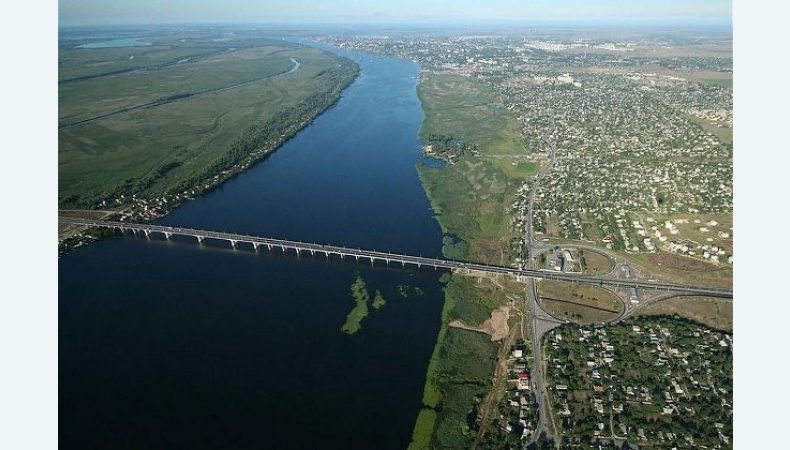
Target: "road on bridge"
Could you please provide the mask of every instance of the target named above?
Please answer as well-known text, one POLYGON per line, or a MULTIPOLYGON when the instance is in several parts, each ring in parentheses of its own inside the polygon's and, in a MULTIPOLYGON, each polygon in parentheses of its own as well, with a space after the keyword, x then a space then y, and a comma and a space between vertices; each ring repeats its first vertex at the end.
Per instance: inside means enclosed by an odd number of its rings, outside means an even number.
POLYGON ((420 267, 424 266, 508 275, 524 278, 533 278, 574 282, 587 284, 662 290, 690 295, 698 295, 732 299, 732 291, 721 289, 657 282, 618 279, 612 277, 556 272, 526 268, 519 268, 433 258, 322 244, 311 243, 233 233, 149 224, 64 217, 58 217, 61 223, 113 229, 139 231, 146 234, 159 233, 168 238, 175 236, 193 237, 200 241, 207 239, 223 240, 229 242, 234 246, 241 242, 253 245, 256 250, 262 244, 269 248, 278 247, 285 251, 291 249, 298 253, 305 251, 310 253, 336 254, 341 256, 368 259, 372 262, 376 260, 391 263, 411 264, 420 267))

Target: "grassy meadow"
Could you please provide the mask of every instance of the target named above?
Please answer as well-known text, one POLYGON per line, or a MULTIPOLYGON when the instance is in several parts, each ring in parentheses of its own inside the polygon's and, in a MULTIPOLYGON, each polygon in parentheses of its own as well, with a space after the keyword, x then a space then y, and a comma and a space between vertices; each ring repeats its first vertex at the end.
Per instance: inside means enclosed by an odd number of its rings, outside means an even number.
MULTIPOLYGON (((59 140, 59 203, 61 208, 97 208, 105 200, 107 206, 122 207, 131 195, 149 198, 164 194, 195 195, 232 172, 235 165, 255 152, 256 159, 271 150, 311 120, 339 97, 340 92, 356 75, 356 64, 325 52, 278 41, 243 41, 235 49, 227 42, 211 47, 204 38, 192 47, 186 38, 179 46, 81 49, 60 47, 59 70, 61 81, 94 74, 98 77, 59 83, 59 140), (143 104, 165 100, 154 107, 126 110, 143 104), (74 122, 113 113, 105 118, 69 126, 74 122), (114 75, 101 75, 131 67, 138 69, 114 75), (293 60, 299 63, 297 71, 287 73, 295 66, 293 60), (180 58, 190 61, 167 64, 180 58)), ((171 36, 169 41, 181 42, 171 36)))

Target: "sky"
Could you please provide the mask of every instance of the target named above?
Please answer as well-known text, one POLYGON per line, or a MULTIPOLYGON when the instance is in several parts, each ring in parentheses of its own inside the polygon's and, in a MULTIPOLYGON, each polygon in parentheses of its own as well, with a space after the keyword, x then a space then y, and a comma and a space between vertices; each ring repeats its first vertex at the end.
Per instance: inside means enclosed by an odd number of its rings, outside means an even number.
POLYGON ((59 26, 113 25, 118 24, 242 23, 276 24, 281 23, 307 24, 330 23, 387 24, 443 24, 488 23, 535 24, 543 22, 572 23, 628 23, 731 24, 732 7, 731 0, 459 0, 176 0, 59 0, 59 26))

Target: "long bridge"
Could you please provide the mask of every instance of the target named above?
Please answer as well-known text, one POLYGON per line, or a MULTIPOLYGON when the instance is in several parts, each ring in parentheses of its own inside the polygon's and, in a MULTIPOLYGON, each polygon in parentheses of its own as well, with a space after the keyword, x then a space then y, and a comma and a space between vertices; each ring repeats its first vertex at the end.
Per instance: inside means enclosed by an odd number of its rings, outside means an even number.
POLYGON ((199 242, 209 239, 229 242, 235 249, 239 243, 250 244, 256 250, 264 245, 267 249, 279 248, 284 252, 292 250, 298 255, 304 252, 313 255, 322 254, 328 257, 333 254, 341 257, 368 260, 373 264, 378 261, 388 264, 401 264, 404 268, 407 264, 418 267, 429 267, 482 272, 540 279, 564 281, 614 287, 629 287, 667 291, 687 295, 696 295, 723 298, 733 298, 733 292, 728 290, 651 281, 627 280, 604 276, 598 276, 501 266, 433 258, 394 253, 280 239, 224 232, 149 224, 65 217, 59 216, 59 223, 137 232, 141 232, 148 236, 155 232, 169 239, 173 236, 178 236, 195 238, 199 242))

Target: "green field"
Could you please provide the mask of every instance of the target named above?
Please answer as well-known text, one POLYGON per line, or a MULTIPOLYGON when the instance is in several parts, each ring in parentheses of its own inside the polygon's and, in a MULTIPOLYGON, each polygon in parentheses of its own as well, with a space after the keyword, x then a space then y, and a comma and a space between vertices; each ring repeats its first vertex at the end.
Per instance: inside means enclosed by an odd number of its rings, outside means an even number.
POLYGON ((97 78, 76 82, 62 83, 59 87, 59 126, 96 116, 147 103, 170 96, 194 93, 217 89, 262 78, 287 71, 293 66, 288 51, 282 47, 267 46, 259 48, 240 50, 207 58, 191 63, 177 64, 154 70, 148 70, 137 73, 97 78))
POLYGON ((538 285, 538 291, 542 307, 549 313, 555 316, 571 320, 578 323, 587 324, 611 320, 619 316, 623 309, 623 304, 611 291, 595 286, 583 285, 557 281, 542 280, 538 285))
MULTIPOLYGON (((147 47, 88 49, 61 48, 59 56, 59 79, 67 80, 137 67, 134 71, 115 75, 61 82, 59 88, 59 203, 64 208, 129 207, 133 196, 163 211, 184 198, 211 188, 266 155, 337 100, 342 90, 356 75, 358 69, 351 61, 314 49, 277 41, 246 41, 212 46, 202 37, 193 43, 147 47), (109 115, 104 118, 79 124, 74 122, 109 115), (155 106, 123 111, 153 102, 155 106), (188 62, 167 64, 191 56, 188 62)), ((176 41, 172 35, 161 38, 164 42, 176 41)))
POLYGON ((604 274, 610 272, 613 268, 613 262, 609 257, 597 252, 589 250, 586 251, 582 250, 578 257, 583 260, 583 269, 584 273, 596 275, 599 274, 604 274))
POLYGON ((518 137, 518 122, 503 109, 493 90, 478 80, 460 76, 440 74, 426 74, 417 89, 426 117, 420 131, 420 137, 425 141, 431 134, 452 135, 467 141, 476 143, 488 153, 507 154, 523 154, 523 148, 518 137))

